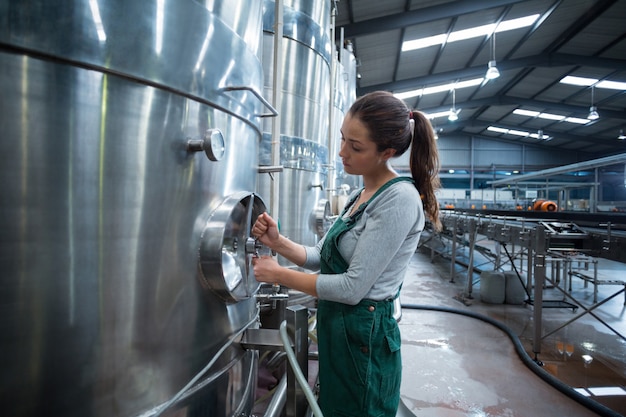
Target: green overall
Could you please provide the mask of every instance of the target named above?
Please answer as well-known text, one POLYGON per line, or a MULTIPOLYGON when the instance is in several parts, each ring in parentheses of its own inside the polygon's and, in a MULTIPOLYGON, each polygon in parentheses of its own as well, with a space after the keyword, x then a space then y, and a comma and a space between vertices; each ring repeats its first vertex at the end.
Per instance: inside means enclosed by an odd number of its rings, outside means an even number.
MULTIPOLYGON (((319 405, 325 417, 340 416, 365 417, 395 416, 398 409, 401 374, 400 334, 397 322, 393 317, 393 300, 377 301, 364 299, 355 306, 324 300, 318 301, 317 326, 319 357, 319 378, 320 384, 319 405)), ((365 203, 360 206, 357 211, 345 220, 344 215, 357 198, 357 195, 348 203, 327 234, 321 252, 320 273, 325 274, 338 274, 347 271, 349 265, 338 252, 339 238, 353 227, 369 203, 385 189, 394 183, 405 180, 413 181, 406 177, 397 177, 386 183, 365 203)))

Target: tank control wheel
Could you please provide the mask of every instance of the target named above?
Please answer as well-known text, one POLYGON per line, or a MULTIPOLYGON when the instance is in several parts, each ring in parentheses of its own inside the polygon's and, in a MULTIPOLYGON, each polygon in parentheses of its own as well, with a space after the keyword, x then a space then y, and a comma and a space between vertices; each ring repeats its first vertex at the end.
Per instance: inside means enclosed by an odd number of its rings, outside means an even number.
POLYGON ((266 211, 266 207, 261 198, 253 193, 241 192, 227 197, 210 215, 201 234, 201 239, 199 251, 199 264, 201 283, 227 302, 234 303, 254 296, 260 287, 260 283, 256 281, 251 265, 252 257, 256 255, 262 246, 250 236, 252 225, 258 215, 266 211))

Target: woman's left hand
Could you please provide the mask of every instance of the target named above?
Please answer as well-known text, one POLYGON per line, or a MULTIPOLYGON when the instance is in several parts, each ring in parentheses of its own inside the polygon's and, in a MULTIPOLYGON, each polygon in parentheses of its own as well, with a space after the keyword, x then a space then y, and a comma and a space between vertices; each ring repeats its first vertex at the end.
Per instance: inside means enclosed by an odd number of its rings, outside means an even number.
POLYGON ((282 268, 274 258, 270 256, 252 257, 252 262, 255 278, 258 282, 273 283, 277 283, 277 276, 281 268, 282 268))

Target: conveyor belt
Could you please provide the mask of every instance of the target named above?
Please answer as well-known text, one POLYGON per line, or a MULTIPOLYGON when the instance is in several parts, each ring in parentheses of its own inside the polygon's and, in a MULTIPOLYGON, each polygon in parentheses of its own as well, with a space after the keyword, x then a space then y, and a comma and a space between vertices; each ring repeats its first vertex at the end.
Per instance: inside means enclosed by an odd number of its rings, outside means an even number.
MULTIPOLYGON (((489 239, 509 241, 517 236, 504 236, 502 232, 511 233, 508 229, 528 230, 539 224, 543 224, 546 228, 551 241, 550 245, 563 250, 573 250, 593 256, 626 263, 626 214, 620 213, 547 212, 504 210, 481 210, 463 209, 447 210, 443 209, 440 213, 444 223, 452 223, 454 218, 461 220, 472 219, 480 223, 479 233, 486 232, 489 239), (560 224, 565 225, 562 232, 558 229, 560 224)), ((452 227, 462 229, 464 225, 452 227)))
POLYGON ((606 212, 594 213, 565 211, 549 212, 534 211, 512 210, 488 210, 466 209, 459 209, 449 210, 443 209, 442 212, 448 211, 475 216, 503 216, 515 218, 519 218, 539 220, 557 220, 567 222, 573 222, 582 227, 601 228, 606 229, 606 224, 611 223, 612 230, 617 231, 626 231, 626 213, 610 213, 606 212))

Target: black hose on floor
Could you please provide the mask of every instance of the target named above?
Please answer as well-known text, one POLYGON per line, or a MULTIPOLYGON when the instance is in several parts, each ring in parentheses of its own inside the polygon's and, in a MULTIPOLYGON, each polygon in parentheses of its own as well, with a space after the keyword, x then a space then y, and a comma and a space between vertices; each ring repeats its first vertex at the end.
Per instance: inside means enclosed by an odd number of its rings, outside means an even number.
POLYGON ((490 324, 503 331, 511 340, 519 357, 526 366, 547 383, 551 385, 564 394, 573 399, 585 407, 595 412, 599 415, 609 417, 623 417, 622 415, 607 407, 579 393, 566 384, 554 377, 538 365, 527 353, 524 349, 517 335, 509 328, 500 322, 489 317, 472 312, 445 307, 411 304, 402 304, 402 308, 443 312, 462 315, 480 320, 490 324))

